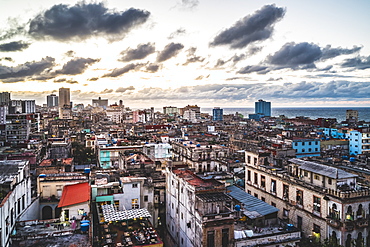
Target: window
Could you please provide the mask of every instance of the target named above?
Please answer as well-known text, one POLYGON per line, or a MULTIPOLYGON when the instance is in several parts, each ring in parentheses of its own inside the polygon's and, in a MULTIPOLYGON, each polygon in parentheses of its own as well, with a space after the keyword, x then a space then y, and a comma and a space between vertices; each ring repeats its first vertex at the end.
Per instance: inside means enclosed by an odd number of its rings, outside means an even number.
POLYGON ((271 201, 271 205, 274 207, 276 207, 276 203, 272 202, 271 201))
POLYGON ((297 189, 296 192, 296 200, 297 204, 302 205, 303 205, 303 191, 297 189))
POLYGON ((321 214, 321 198, 314 196, 313 197, 313 210, 316 212, 321 214))
POLYGON ((258 184, 258 174, 256 173, 254 173, 254 184, 258 184))
POLYGON ((254 165, 257 165, 257 158, 254 158, 254 165))
POLYGON ((302 153, 306 152, 305 151, 305 149, 302 149, 302 153))
POLYGON ((308 172, 306 171, 304 171, 304 176, 307 177, 308 177, 308 172))
POLYGON ((285 208, 283 208, 283 216, 287 218, 289 217, 289 210, 285 208))
POLYGON ((251 172, 249 169, 247 172, 247 181, 251 181, 251 172))
POLYGON ((272 179, 271 180, 271 192, 276 193, 276 180, 272 179))
POLYGON ((148 202, 148 195, 145 195, 144 198, 144 202, 148 202))
POLYGON ((318 148, 315 148, 315 151, 318 151, 318 148))
POLYGON ((313 232, 319 234, 320 234, 320 226, 315 224, 313 224, 313 232))
POLYGON ((251 194, 251 191, 249 190, 246 192, 249 194, 251 194))
POLYGON ((251 162, 251 156, 248 155, 247 158, 247 163, 250 164, 251 162))
POLYGON ((298 146, 298 143, 296 141, 294 145, 297 146, 298 146))
POLYGON ((254 197, 258 198, 258 194, 256 193, 254 193, 254 197))
POLYGON ((308 145, 311 145, 311 142, 308 142, 308 145))
POLYGON ((310 148, 309 147, 308 152, 311 152, 313 150, 310 148))
POLYGON ((261 200, 265 202, 265 200, 266 202, 265 197, 261 197, 261 200))
POLYGON ((222 229, 222 247, 228 247, 229 245, 229 230, 227 227, 226 229, 222 229))
POLYGON ((214 236, 215 238, 215 232, 213 231, 208 231, 207 234, 207 247, 214 247, 215 245, 215 241, 214 236))
POLYGON ((181 219, 183 219, 183 213, 181 211, 181 219))
POLYGON ((132 188, 138 188, 138 184, 136 183, 134 184, 132 184, 132 188))
POLYGON ((320 176, 318 174, 314 174, 314 179, 316 180, 320 180, 320 176))
POLYGON ((305 146, 305 142, 302 142, 302 146, 305 146))
POLYGON ((134 198, 136 199, 132 199, 132 209, 138 209, 139 208, 138 199, 139 198, 134 198))
POLYGON ((288 199, 289 197, 289 186, 285 184, 283 184, 283 199, 288 199))
POLYGON ((330 178, 328 178, 328 184, 331 185, 332 183, 332 179, 330 178))
POLYGON ((261 187, 265 188, 266 184, 266 181, 265 176, 261 175, 261 187))
POLYGON ((318 141, 315 141, 315 145, 318 145, 318 141))

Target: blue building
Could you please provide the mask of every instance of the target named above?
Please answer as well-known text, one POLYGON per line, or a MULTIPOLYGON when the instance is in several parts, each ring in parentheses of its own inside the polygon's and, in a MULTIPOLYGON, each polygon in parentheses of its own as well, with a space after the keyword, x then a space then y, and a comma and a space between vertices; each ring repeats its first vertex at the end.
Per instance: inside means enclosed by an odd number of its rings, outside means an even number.
POLYGON ((266 117, 270 117, 271 115, 271 102, 267 102, 261 99, 257 102, 255 102, 255 114, 261 114, 265 116, 266 117))
POLYGON ((350 132, 349 141, 349 149, 350 155, 355 155, 367 153, 370 153, 370 132, 364 132, 356 130, 354 130, 350 132))
POLYGON ((218 108, 220 107, 215 107, 213 110, 213 121, 223 121, 223 109, 218 108))
POLYGON ((320 156, 320 140, 318 139, 297 138, 296 138, 294 138, 292 144, 292 148, 296 150, 296 157, 299 158, 305 157, 320 156))

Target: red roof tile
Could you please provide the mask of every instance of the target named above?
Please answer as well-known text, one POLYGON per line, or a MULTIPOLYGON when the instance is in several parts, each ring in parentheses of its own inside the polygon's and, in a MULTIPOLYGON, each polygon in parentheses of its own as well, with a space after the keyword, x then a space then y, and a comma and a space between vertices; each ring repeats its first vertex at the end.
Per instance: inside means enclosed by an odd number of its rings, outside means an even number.
POLYGON ((62 194, 62 196, 58 205, 58 207, 62 207, 76 204, 86 202, 90 200, 90 185, 87 183, 77 183, 79 184, 68 185, 64 186, 62 194))

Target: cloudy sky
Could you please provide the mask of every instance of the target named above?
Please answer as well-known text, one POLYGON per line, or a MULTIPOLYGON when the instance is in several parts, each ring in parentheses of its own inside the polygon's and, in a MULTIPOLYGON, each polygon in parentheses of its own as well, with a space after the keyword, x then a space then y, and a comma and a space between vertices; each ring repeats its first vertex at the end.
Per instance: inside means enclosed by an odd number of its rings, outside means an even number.
POLYGON ((1 91, 10 91, 13 99, 35 99, 37 104, 45 104, 47 94, 55 92, 61 87, 71 88, 71 98, 74 103, 91 103, 91 98, 108 98, 112 104, 122 99, 125 105, 134 108, 160 107, 169 105, 182 107, 188 104, 197 104, 202 107, 254 107, 254 100, 263 99, 272 102, 273 107, 300 106, 370 106, 370 34, 368 25, 370 21, 370 0, 329 0, 325 1, 313 0, 260 1, 244 0, 112 0, 88 2, 45 0, 0 0, 0 75, 1 91))

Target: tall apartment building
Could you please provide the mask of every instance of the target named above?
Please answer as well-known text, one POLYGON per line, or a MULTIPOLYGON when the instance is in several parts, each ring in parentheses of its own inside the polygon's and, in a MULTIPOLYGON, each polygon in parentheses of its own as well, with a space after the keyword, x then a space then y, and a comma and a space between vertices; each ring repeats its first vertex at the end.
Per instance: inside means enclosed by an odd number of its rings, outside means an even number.
POLYGON ((279 167, 269 166, 269 162, 265 162, 270 158, 262 152, 257 152, 247 151, 245 172, 246 190, 249 194, 259 198, 264 198, 266 202, 278 208, 278 217, 287 223, 292 224, 303 232, 306 237, 310 237, 319 240, 330 239, 334 240, 339 244, 346 247, 354 246, 353 241, 358 246, 369 246, 370 242, 369 222, 370 204, 370 189, 362 185, 357 182, 357 175, 349 173, 338 168, 329 166, 315 162, 306 161, 296 158, 290 159, 288 164, 284 167, 279 167))
POLYGON ((0 236, 0 246, 10 246, 10 236, 12 235, 16 225, 16 221, 20 220, 23 214, 31 203, 31 183, 29 161, 19 160, 5 160, 0 162, 1 171, 0 174, 0 229, 1 227, 0 236))
POLYGON ((223 109, 220 109, 220 107, 215 107, 212 112, 213 112, 212 119, 214 121, 223 121, 223 109))
POLYGON ((0 105, 8 105, 8 103, 9 103, 11 99, 10 94, 9 92, 1 92, 0 95, 0 105))
POLYGON ((167 107, 163 107, 163 113, 167 115, 172 116, 179 114, 179 109, 177 107, 171 106, 165 106, 167 107))
POLYGON ((255 114, 261 114, 267 117, 270 117, 271 115, 271 102, 267 102, 261 99, 257 101, 259 102, 255 102, 255 114))
POLYGON ((181 169, 173 169, 167 168, 166 173, 166 225, 169 233, 177 246, 184 247, 202 246, 211 247, 217 246, 222 247, 227 247, 232 246, 232 241, 234 237, 234 225, 233 214, 227 206, 231 206, 232 198, 226 192, 225 185, 213 179, 203 179, 197 176, 192 171, 181 169))
POLYGON ((36 107, 35 100, 23 100, 21 101, 22 107, 22 113, 35 113, 36 111, 36 107))
POLYGON ((108 99, 101 99, 101 97, 98 97, 98 99, 92 99, 92 106, 95 107, 101 107, 105 109, 108 107, 108 99))
POLYGON ((29 136, 32 131, 37 131, 39 124, 39 116, 36 114, 8 114, 6 117, 6 142, 7 142, 13 145, 24 143, 25 143, 29 140, 29 136))
POLYGON ((351 120, 355 120, 357 123, 358 119, 358 111, 356 110, 346 110, 346 119, 347 121, 351 120))
POLYGON ((72 105, 71 107, 70 94, 70 89, 68 88, 59 88, 59 98, 58 96, 59 103, 58 101, 59 109, 59 117, 63 119, 67 119, 71 117, 71 115, 69 112, 71 111, 72 105))
POLYGON ((350 131, 349 136, 349 151, 350 155, 355 155, 367 153, 370 153, 370 132, 365 129, 367 128, 363 129, 362 129, 350 131))
POLYGON ((58 106, 59 102, 59 100, 58 96, 54 94, 51 94, 47 96, 47 107, 54 107, 58 106))

